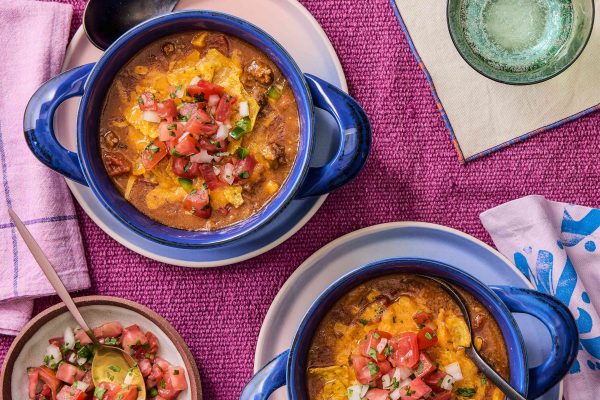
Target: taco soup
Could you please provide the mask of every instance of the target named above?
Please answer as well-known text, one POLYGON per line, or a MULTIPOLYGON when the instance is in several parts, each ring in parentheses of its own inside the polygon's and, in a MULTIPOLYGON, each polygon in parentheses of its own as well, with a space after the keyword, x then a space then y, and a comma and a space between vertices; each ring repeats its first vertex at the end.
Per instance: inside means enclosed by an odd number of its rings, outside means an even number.
MULTIPOLYGON (((442 288, 428 279, 410 274, 396 274, 373 279, 356 287, 342 297, 324 317, 314 335, 308 356, 307 379, 308 397, 312 400, 363 400, 433 399, 438 400, 462 399, 501 400, 504 396, 477 368, 465 353, 464 348, 470 344, 471 339, 467 325, 458 307, 442 288)), ((487 309, 466 291, 458 289, 467 302, 472 319, 474 344, 485 359, 505 378, 509 377, 508 356, 502 333, 487 309)))
POLYGON ((164 37, 141 50, 117 74, 108 92, 101 117, 99 136, 102 159, 107 172, 116 187, 127 201, 147 216, 165 225, 186 230, 217 230, 247 219, 271 200, 286 181, 297 155, 300 130, 297 104, 293 92, 278 67, 262 51, 238 38, 212 31, 194 31, 164 37))

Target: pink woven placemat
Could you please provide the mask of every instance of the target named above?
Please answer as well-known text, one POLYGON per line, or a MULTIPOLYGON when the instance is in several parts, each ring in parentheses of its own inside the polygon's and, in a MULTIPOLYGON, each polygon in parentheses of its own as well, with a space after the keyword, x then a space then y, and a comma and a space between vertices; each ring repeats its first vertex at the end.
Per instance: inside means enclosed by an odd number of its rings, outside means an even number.
MULTIPOLYGON (((300 232, 279 247, 250 261, 228 267, 209 270, 195 270, 173 267, 148 260, 124 248, 105 234, 78 208, 78 213, 93 282, 91 293, 119 296, 145 304, 167 318, 182 335, 192 350, 201 372, 206 399, 237 399, 244 384, 252 373, 255 345, 262 321, 279 288, 299 264, 316 250, 339 236, 373 224, 402 220, 427 221, 451 226, 491 243, 478 218, 479 213, 503 202, 529 194, 541 194, 551 199, 599 207, 600 166, 597 160, 600 149, 600 113, 596 113, 464 166, 459 165, 443 122, 432 98, 430 89, 405 40, 388 0, 303 0, 302 2, 324 27, 339 55, 347 77, 351 93, 364 107, 371 118, 374 136, 372 153, 364 172, 349 186, 331 195, 317 214, 300 232)), ((62 0, 75 6, 74 30, 80 23, 85 0, 62 0)), ((0 336, 0 362, 13 338, 0 336)), ((36 301, 37 312, 56 302, 56 298, 36 301)))

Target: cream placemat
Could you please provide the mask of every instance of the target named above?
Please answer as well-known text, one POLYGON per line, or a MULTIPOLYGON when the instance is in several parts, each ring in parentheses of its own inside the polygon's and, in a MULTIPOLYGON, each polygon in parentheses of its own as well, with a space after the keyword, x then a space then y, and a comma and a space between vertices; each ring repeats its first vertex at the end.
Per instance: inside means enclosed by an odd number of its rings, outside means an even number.
POLYGON ((415 55, 431 81, 434 93, 451 132, 451 136, 462 160, 468 161, 595 110, 600 104, 600 18, 600 7, 596 8, 596 23, 589 42, 583 53, 575 63, 559 76, 541 83, 524 86, 512 86, 496 82, 484 77, 470 67, 461 57, 453 45, 447 26, 446 9, 447 2, 443 0, 391 0, 397 7, 399 18, 408 39, 413 43, 415 55))

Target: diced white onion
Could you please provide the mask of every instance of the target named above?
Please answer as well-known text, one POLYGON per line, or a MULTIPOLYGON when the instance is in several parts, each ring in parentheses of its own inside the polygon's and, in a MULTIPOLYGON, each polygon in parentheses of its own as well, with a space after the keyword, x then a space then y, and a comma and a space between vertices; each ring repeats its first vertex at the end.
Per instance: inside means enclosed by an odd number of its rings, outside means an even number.
POLYGON ((56 345, 52 344, 51 344, 47 347, 46 351, 45 356, 47 356, 49 361, 48 360, 48 364, 56 364, 62 360, 62 355, 60 350, 56 345))
POLYGON ((76 362, 77 358, 76 354, 73 352, 71 352, 68 357, 67 360, 69 363, 74 364, 76 362))
POLYGON ((413 373, 411 369, 406 367, 398 367, 394 373, 394 378, 396 378, 398 382, 404 381, 405 380, 413 373))
POLYGON ((356 385, 350 386, 347 391, 347 395, 349 400, 361 400, 361 395, 362 385, 356 385))
POLYGON ((248 102, 247 102, 244 101, 239 103, 239 112, 240 116, 244 117, 249 116, 249 109, 248 102))
POLYGON ((386 374, 381 377, 382 381, 382 385, 384 389, 388 389, 391 385, 392 384, 392 380, 389 375, 386 374))
POLYGON ((199 76, 195 76, 195 77, 191 79, 190 84, 191 86, 196 85, 199 81, 200 83, 201 78, 199 76))
POLYGON ((220 97, 220 96, 216 94, 213 94, 209 96, 208 101, 208 106, 212 107, 217 105, 219 103, 220 97))
POLYGON ((404 388, 408 386, 412 381, 412 379, 408 378, 399 383, 399 388, 404 388))
POLYGON ((80 381, 76 381, 72 384, 72 388, 78 389, 84 392, 86 391, 89 385, 90 384, 80 381))
POLYGON ((214 157, 207 153, 206 149, 202 149, 199 153, 195 154, 190 157, 190 161, 198 163, 211 163, 214 157))
POLYGON ((401 398, 401 393, 400 388, 397 388, 389 394, 390 399, 393 400, 397 400, 401 398))
POLYGON ((227 138, 229 133, 229 129, 228 129, 227 125, 223 124, 219 125, 219 126, 217 131, 215 137, 217 140, 223 140, 227 138))
POLYGON ((144 111, 142 115, 142 119, 148 122, 159 123, 161 122, 161 119, 157 112, 151 111, 144 111))
POLYGON ((215 174, 216 175, 218 176, 219 175, 221 171, 219 167, 215 166, 213 166, 213 170, 215 174))
POLYGON ((190 135, 190 132, 184 132, 180 138, 178 139, 178 143, 182 142, 186 137, 190 135))
POLYGON ((387 345, 388 341, 386 338, 382 338, 378 345, 377 345, 376 349, 378 353, 383 353, 384 350, 387 345))
POLYGON ((133 379, 133 374, 132 372, 128 372, 125 377, 123 381, 125 385, 128 385, 132 383, 133 379))
POLYGON ((450 375, 452 376, 452 377, 455 381, 459 381, 463 379, 462 371, 458 362, 454 362, 444 367, 445 372, 450 375))
POLYGON ((81 366, 85 364, 87 362, 87 358, 83 357, 79 357, 77 360, 77 364, 81 366))
POLYGON ((71 350, 74 348, 75 344, 75 338, 73 330, 69 327, 66 327, 65 331, 64 332, 64 344, 67 349, 71 350))
POLYGON ((361 398, 364 397, 370 388, 369 385, 361 385, 361 389, 360 394, 361 398))
POLYGON ((180 88, 175 91, 175 92, 176 97, 179 98, 183 98, 184 94, 184 92, 182 88, 180 88))
POLYGON ((445 390, 452 390, 453 386, 453 385, 455 381, 451 375, 446 375, 442 380, 440 387, 445 390))
POLYGON ((229 163, 228 163, 223 166, 222 175, 221 175, 223 180, 230 185, 232 185, 234 180, 233 172, 234 168, 233 164, 229 163))

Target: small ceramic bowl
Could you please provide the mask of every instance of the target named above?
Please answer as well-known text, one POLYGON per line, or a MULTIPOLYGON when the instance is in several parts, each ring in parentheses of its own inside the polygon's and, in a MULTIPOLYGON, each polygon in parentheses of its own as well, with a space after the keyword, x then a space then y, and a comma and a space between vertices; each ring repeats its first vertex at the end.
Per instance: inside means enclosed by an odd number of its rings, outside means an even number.
MULTIPOLYGON (((198 370, 192 355, 184 341, 168 321, 153 311, 137 303, 125 299, 103 296, 88 296, 74 299, 82 314, 90 326, 97 326, 110 321, 119 321, 125 326, 136 323, 144 331, 150 330, 157 336, 159 343, 158 355, 171 363, 185 368, 188 388, 179 395, 178 400, 202 400, 201 382, 198 370)), ((64 304, 60 303, 45 310, 31 320, 13 342, 6 355, 0 378, 0 398, 7 400, 22 400, 28 398, 28 377, 26 371, 27 367, 40 365, 50 338, 62 335, 66 326, 73 326, 77 325, 64 304)))
POLYGON ((255 25, 234 16, 210 11, 180 11, 151 19, 131 29, 110 46, 96 64, 89 64, 67 71, 44 84, 32 97, 25 112, 24 124, 25 136, 31 150, 40 161, 70 179, 88 186, 101 205, 135 234, 172 247, 210 247, 245 236, 273 220, 293 199, 326 194, 346 184, 360 172, 370 152, 371 130, 368 118, 363 109, 346 93, 317 77, 303 74, 289 53, 273 38, 255 25), (173 228, 156 222, 139 211, 122 196, 113 184, 105 169, 100 156, 98 129, 106 93, 118 71, 139 51, 147 45, 171 34, 195 30, 214 30, 240 38, 262 50, 280 69, 289 83, 298 104, 300 128, 299 148, 296 159, 285 182, 270 202, 248 218, 231 226, 212 231, 187 231, 173 228), (73 96, 81 96, 77 122, 77 153, 66 150, 56 139, 53 126, 54 113, 61 103, 73 96), (329 141, 332 145, 331 158, 322 167, 310 167, 316 133, 314 119, 315 107, 325 110, 337 121, 338 129, 329 141))
POLYGON ((537 398, 558 383, 567 373, 577 354, 579 338, 574 318, 567 307, 553 297, 532 290, 503 286, 489 287, 470 275, 457 268, 435 261, 423 259, 395 258, 378 261, 361 267, 347 274, 328 287, 318 298, 307 312, 297 330, 290 349, 279 355, 259 371, 245 387, 240 400, 266 400, 275 389, 287 385, 288 399, 293 400, 309 400, 306 382, 307 359, 313 336, 322 318, 339 299, 357 286, 372 279, 387 275, 402 273, 417 274, 440 278, 467 291, 488 309, 498 324, 504 338, 509 357, 510 385, 530 399, 537 398), (530 314, 544 323, 553 340, 551 353, 545 362, 534 368, 528 368, 527 353, 520 331, 511 313, 523 313, 530 314))
POLYGON ((450 34, 456 48, 465 61, 480 74, 502 83, 520 85, 538 83, 556 76, 573 64, 583 51, 591 35, 594 22, 594 0, 447 0, 447 17, 450 34))

